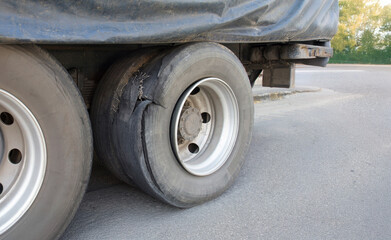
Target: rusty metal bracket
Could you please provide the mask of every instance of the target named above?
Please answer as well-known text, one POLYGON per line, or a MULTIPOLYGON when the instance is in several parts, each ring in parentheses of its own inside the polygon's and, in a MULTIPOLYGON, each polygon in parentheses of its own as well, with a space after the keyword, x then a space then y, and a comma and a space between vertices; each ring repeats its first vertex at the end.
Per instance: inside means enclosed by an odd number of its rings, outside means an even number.
POLYGON ((266 87, 291 88, 295 86, 295 64, 291 63, 275 63, 273 64, 271 63, 263 69, 263 74, 262 85, 266 87))
POLYGON ((280 59, 286 60, 301 59, 326 58, 328 58, 333 56, 333 49, 330 47, 325 46, 321 46, 302 44, 288 44, 290 45, 285 45, 281 46, 280 51, 280 59))

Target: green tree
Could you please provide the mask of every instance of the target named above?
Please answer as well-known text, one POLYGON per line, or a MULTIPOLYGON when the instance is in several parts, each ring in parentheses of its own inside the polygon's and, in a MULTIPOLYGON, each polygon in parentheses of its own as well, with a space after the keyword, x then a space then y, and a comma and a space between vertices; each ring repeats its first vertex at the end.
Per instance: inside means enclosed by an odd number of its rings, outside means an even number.
POLYGON ((373 52, 378 41, 377 35, 373 32, 375 31, 371 29, 365 29, 361 35, 357 45, 358 45, 357 51, 367 53, 365 54, 369 54, 373 52))
POLYGON ((377 0, 340 0, 339 4, 340 12, 339 24, 337 33, 331 42, 335 52, 334 57, 331 61, 348 62, 365 62, 367 63, 374 62, 378 63, 382 61, 391 63, 391 45, 391 6, 382 7, 377 0))
POLYGON ((380 30, 380 35, 384 36, 383 37, 382 41, 382 45, 386 52, 390 54, 388 56, 391 57, 390 55, 391 55, 391 5, 389 5, 385 7, 384 6, 383 10, 381 14, 382 24, 380 30))
POLYGON ((364 0, 343 0, 339 2, 340 13, 338 30, 336 36, 333 38, 332 43, 333 46, 336 51, 344 51, 342 50, 348 51, 353 48, 356 44, 356 38, 358 27, 362 24, 364 15, 363 17, 362 13, 364 8, 364 0))

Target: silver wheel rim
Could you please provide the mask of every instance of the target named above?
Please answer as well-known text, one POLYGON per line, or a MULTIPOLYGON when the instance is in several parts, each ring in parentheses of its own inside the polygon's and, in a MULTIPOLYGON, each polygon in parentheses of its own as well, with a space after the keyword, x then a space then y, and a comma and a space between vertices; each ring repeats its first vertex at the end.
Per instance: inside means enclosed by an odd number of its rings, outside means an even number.
POLYGON ((0 89, 0 133, 1 137, 0 154, 0 188, 1 192, 0 197, 0 235, 2 234, 15 224, 26 212, 30 207, 37 195, 42 184, 46 167, 47 158, 46 153, 46 145, 42 131, 35 117, 24 104, 13 95, 4 90, 0 89))
POLYGON ((236 142, 239 128, 239 110, 236 98, 231 88, 223 81, 217 78, 205 78, 195 83, 184 92, 178 101, 174 110, 171 121, 171 144, 176 157, 185 170, 194 175, 199 176, 207 176, 217 171, 222 167, 229 157, 236 142))

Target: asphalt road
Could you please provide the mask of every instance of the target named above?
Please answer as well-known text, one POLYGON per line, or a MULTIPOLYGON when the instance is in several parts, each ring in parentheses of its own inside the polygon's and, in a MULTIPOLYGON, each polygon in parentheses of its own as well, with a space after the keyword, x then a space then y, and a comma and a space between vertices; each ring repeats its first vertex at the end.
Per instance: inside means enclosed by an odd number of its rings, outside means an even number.
POLYGON ((255 121, 252 144, 242 171, 235 185, 219 198, 200 206, 184 210, 177 209, 157 201, 136 189, 117 182, 109 176, 101 179, 102 171, 95 170, 90 191, 86 195, 76 216, 62 239, 335 239, 391 239, 391 66, 337 66, 333 65, 326 68, 298 67, 296 75, 296 85, 322 88, 318 92, 297 93, 275 101, 258 101, 255 105, 255 121), (110 186, 101 183, 109 181, 115 184, 110 186))

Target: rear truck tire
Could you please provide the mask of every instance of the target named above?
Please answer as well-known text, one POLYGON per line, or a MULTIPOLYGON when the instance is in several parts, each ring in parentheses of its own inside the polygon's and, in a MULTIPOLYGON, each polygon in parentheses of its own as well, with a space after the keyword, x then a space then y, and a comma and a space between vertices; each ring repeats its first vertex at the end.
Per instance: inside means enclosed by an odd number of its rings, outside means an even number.
POLYGON ((135 106, 139 88, 131 79, 143 65, 158 55, 160 51, 159 49, 148 49, 146 50, 140 50, 135 52, 129 57, 122 59, 111 66, 107 71, 99 83, 95 92, 91 108, 91 122, 93 127, 95 151, 97 155, 96 161, 101 164, 105 165, 117 178, 133 186, 133 183, 130 176, 126 174, 122 165, 117 156, 117 148, 116 144, 117 138, 112 126, 118 115, 120 101, 122 109, 133 109, 135 106), (128 104, 127 107, 123 105, 128 104))
POLYGON ((174 206, 184 208, 193 206, 215 198, 231 186, 238 175, 250 143, 253 120, 253 103, 250 83, 246 72, 239 59, 228 49, 216 43, 195 43, 181 46, 168 50, 162 50, 144 55, 150 58, 145 61, 139 61, 137 57, 131 57, 114 64, 102 80, 98 88, 103 89, 112 84, 116 85, 110 93, 102 91, 96 93, 92 108, 93 130, 96 138, 95 147, 107 166, 118 166, 110 169, 115 173, 154 197, 174 206), (106 135, 98 135, 106 130, 106 135))
POLYGON ((13 46, 1 45, 0 50, 0 150, 0 233, 1 239, 56 239, 62 234, 74 215, 86 189, 90 173, 92 157, 92 135, 89 118, 82 98, 77 88, 68 74, 58 63, 45 52, 36 46, 13 46))

